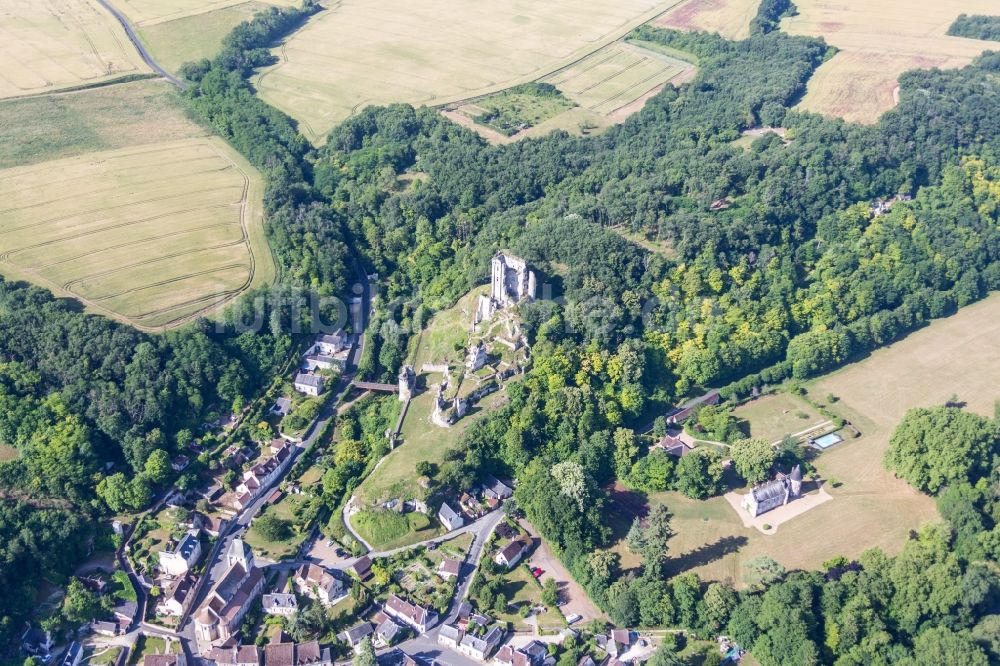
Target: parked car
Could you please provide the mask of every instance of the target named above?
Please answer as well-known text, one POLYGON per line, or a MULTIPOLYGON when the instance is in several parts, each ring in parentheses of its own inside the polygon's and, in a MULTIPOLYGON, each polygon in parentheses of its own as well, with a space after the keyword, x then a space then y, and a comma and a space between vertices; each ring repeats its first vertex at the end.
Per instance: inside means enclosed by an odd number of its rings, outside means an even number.
POLYGON ((545 572, 540 568, 536 567, 531 570, 532 575, 537 579, 545 572))
POLYGON ((566 618, 567 624, 571 625, 581 620, 583 616, 575 613, 570 615, 566 618))

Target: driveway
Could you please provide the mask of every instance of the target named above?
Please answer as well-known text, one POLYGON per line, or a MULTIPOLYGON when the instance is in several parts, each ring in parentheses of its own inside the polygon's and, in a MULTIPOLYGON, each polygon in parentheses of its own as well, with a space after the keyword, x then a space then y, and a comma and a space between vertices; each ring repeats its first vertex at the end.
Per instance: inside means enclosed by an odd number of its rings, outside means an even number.
POLYGON ((591 601, 583 589, 572 577, 561 562, 553 553, 534 527, 526 520, 522 520, 521 524, 538 545, 528 560, 528 565, 533 568, 540 568, 544 571, 540 578, 542 582, 551 578, 555 580, 559 589, 560 599, 565 601, 564 605, 560 607, 561 612, 567 617, 573 614, 578 614, 582 617, 581 624, 594 619, 608 620, 607 616, 591 601))

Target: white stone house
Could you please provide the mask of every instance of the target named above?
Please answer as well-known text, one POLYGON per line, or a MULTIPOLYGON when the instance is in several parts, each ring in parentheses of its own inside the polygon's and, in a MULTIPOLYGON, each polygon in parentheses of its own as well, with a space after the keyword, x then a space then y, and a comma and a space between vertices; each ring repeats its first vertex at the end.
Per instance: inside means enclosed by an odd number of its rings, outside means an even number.
POLYGON ((526 545, 521 540, 512 540, 509 544, 499 551, 497 553, 494 559, 498 565, 508 568, 514 567, 522 558, 526 549, 526 545))
POLYGON ((318 396, 323 392, 325 384, 325 379, 319 375, 303 373, 297 373, 294 379, 293 385, 295 390, 301 393, 312 396, 318 396))
POLYGON ((451 531, 460 528, 464 525, 464 518, 450 507, 447 503, 442 503, 438 513, 438 518, 448 531, 451 531))
POLYGON ((198 536, 198 530, 189 530, 179 542, 170 544, 167 548, 158 552, 158 561, 162 571, 173 576, 183 576, 197 563, 201 555, 201 546, 198 536))
POLYGON ((266 614, 286 617, 290 617, 296 614, 298 609, 296 595, 289 593, 272 593, 263 595, 262 600, 262 608, 266 614))

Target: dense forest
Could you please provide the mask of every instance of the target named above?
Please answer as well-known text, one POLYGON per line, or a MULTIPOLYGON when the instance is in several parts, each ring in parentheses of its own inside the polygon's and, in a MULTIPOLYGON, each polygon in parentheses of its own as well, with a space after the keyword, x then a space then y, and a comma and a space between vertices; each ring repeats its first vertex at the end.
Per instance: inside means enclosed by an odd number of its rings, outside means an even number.
MULTIPOLYGON (((594 137, 553 135, 494 148, 431 110, 399 105, 366 109, 333 130, 323 148, 312 149, 289 118, 257 99, 247 77, 272 59, 268 49, 316 9, 269 9, 231 33, 218 57, 184 66, 190 105, 265 174, 266 230, 280 268, 262 333, 237 333, 255 317, 251 296, 229 314, 222 332, 201 324, 156 338, 80 312, 34 288, 1 284, 0 397, 8 406, 0 430, 21 455, 0 468, 7 495, 0 520, 8 561, 0 594, 2 637, 15 633, 40 580, 62 581, 94 522, 110 508, 143 506, 159 479, 160 451, 172 452, 211 411, 242 404, 293 345, 288 332, 308 308, 290 307, 309 294, 342 295, 358 263, 383 275, 383 308, 372 328, 364 373, 391 378, 404 358, 407 339, 429 316, 485 280, 492 252, 508 247, 540 269, 544 299, 521 308, 535 363, 526 379, 508 388, 508 404, 476 425, 434 477, 437 489, 465 490, 486 472, 518 477, 517 502, 616 623, 728 632, 753 649, 761 664, 980 663, 997 652, 997 623, 981 617, 995 607, 995 590, 982 561, 996 559, 996 423, 958 424, 977 458, 966 471, 926 472, 933 451, 894 447, 886 464, 921 490, 936 494, 948 524, 924 529, 893 559, 875 551, 854 562, 832 562, 825 572, 785 572, 774 562, 760 562, 757 583, 744 593, 688 575, 668 576, 669 529, 658 520, 630 535, 629 545, 644 556, 640 575, 623 575, 614 557, 598 549, 609 539, 604 486, 617 479, 637 489, 675 488, 694 498, 720 492, 720 458, 706 453, 673 461, 641 454, 632 427, 674 400, 711 386, 742 395, 757 385, 816 375, 1000 288, 1000 127, 999 54, 985 54, 963 70, 909 72, 900 79, 900 104, 875 125, 861 126, 792 111, 813 72, 832 52, 821 40, 787 36, 776 29, 779 17, 795 10, 786 0, 764 1, 749 38, 731 43, 716 36, 640 28, 635 36, 691 53, 699 64, 693 82, 663 91, 624 123, 594 137), (105 461, 130 473, 127 485, 99 481, 105 461), (777 128, 746 144, 740 134, 751 128, 777 128), (646 250, 626 239, 639 233, 663 250, 646 250), (874 214, 873 202, 897 197, 890 209, 874 214), (914 583, 917 572, 934 572, 927 583, 914 583)), ((363 464, 357 460, 332 461, 323 484, 338 496, 363 464)), ((910 429, 941 422, 925 414, 910 429)))
POLYGON ((1000 41, 1000 16, 968 15, 963 13, 955 20, 949 28, 947 34, 953 36, 965 37, 975 39, 1000 41))

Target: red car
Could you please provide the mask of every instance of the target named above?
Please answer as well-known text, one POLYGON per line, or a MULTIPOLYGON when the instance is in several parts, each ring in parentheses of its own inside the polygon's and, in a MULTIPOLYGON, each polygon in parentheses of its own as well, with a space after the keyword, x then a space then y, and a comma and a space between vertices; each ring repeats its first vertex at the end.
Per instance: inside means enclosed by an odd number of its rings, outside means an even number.
POLYGON ((542 569, 536 567, 531 570, 532 575, 537 579, 538 578, 544 573, 542 569))

